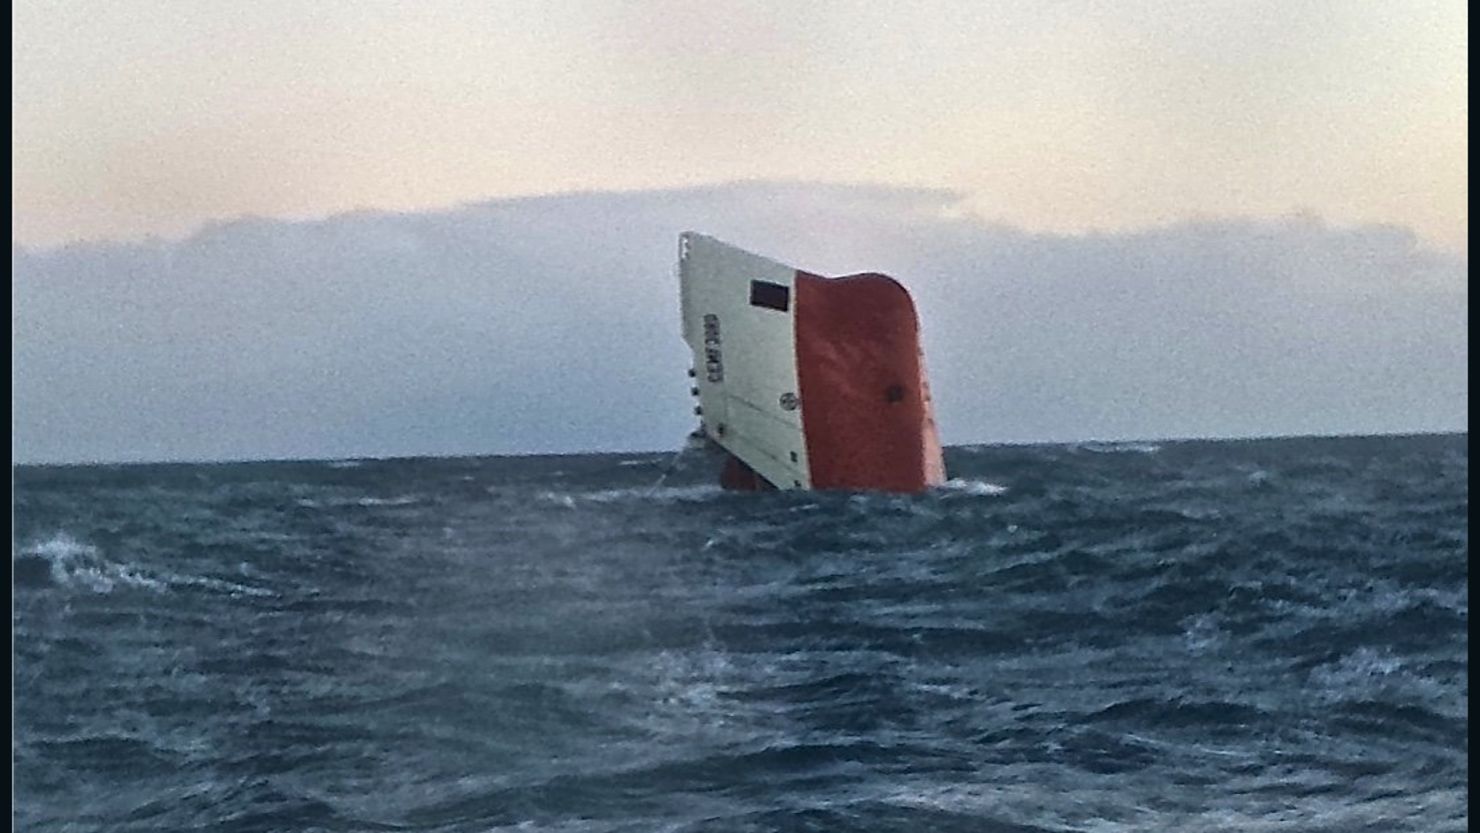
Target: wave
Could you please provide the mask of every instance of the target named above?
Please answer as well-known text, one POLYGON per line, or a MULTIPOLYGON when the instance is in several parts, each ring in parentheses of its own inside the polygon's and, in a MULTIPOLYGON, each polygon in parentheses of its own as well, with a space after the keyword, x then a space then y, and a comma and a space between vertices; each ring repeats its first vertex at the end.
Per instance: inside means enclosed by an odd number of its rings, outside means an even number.
POLYGON ((104 594, 131 588, 160 593, 179 587, 197 587, 236 596, 275 596, 271 590, 206 576, 198 576, 149 569, 113 559, 95 546, 78 540, 67 532, 61 532, 18 549, 13 562, 18 585, 33 587, 54 586, 78 589, 104 594))
POLYGON ((43 829, 75 823, 78 790, 111 797, 83 820, 92 827, 334 829, 796 829, 1085 831, 1338 829, 1411 831, 1464 830, 1468 699, 1467 488, 1457 467, 1382 440, 1346 452, 1286 444, 1167 444, 1159 456, 1016 446, 950 456, 952 481, 922 496, 835 492, 724 493, 707 462, 660 477, 646 451, 578 458, 378 461, 353 474, 303 464, 19 471, 15 512, 16 828, 43 829), (333 795, 331 812, 301 797, 333 795))
POLYGON ((996 496, 1004 494, 1008 491, 1008 487, 981 480, 952 478, 937 488, 943 491, 963 493, 974 496, 996 496))
POLYGON ((719 485, 623 488, 573 492, 540 491, 536 496, 541 502, 553 503, 573 509, 580 503, 607 504, 633 502, 649 502, 664 503, 709 501, 726 493, 719 485))
MULTIPOLYGON (((83 588, 99 593, 107 593, 121 587, 132 587, 159 592, 167 589, 164 582, 132 566, 106 559, 97 547, 77 540, 63 531, 36 543, 20 548, 17 555, 22 558, 38 559, 48 564, 51 583, 62 586, 83 588)), ((36 572, 33 568, 25 570, 28 575, 36 572)))
MULTIPOLYGON (((1030 783, 968 783, 893 787, 877 797, 878 803, 921 809, 957 817, 951 829, 1009 830, 1024 833, 1077 830, 1099 833, 1136 833, 1147 830, 1255 831, 1310 830, 1394 830, 1423 829, 1460 831, 1467 829, 1468 790, 1458 788, 1356 797, 1346 791, 1328 797, 1309 793, 1316 784, 1271 784, 1265 776, 1225 780, 1218 792, 1227 797, 1213 806, 1171 809, 1139 802, 1126 793, 1123 783, 1079 777, 1071 780, 1016 765, 999 774, 1001 778, 1030 783)), ((941 817, 920 820, 922 829, 941 817)))
POLYGON ((1308 679, 1318 697, 1328 704, 1379 701, 1395 704, 1422 704, 1442 714, 1451 699, 1451 687, 1442 681, 1428 676, 1413 668, 1413 662, 1395 655, 1388 650, 1362 646, 1310 671, 1308 679))
MULTIPOLYGON (((535 496, 542 502, 553 503, 572 508, 581 503, 608 504, 634 502, 669 503, 705 502, 727 495, 735 495, 744 493, 730 492, 715 484, 655 486, 575 491, 541 491, 535 496)), ((946 495, 953 494, 977 497, 990 497, 1005 494, 1009 487, 979 479, 952 478, 937 488, 935 492, 946 495)), ((892 501, 911 497, 885 493, 846 493, 850 500, 870 505, 877 499, 892 501)))
POLYGON ((381 507, 392 507, 413 505, 424 502, 425 497, 414 495, 403 495, 397 497, 389 498, 369 497, 317 499, 304 498, 294 501, 296 505, 304 508, 315 509, 331 509, 349 507, 360 507, 364 508, 381 507))
POLYGON ((1108 442, 1092 441, 1069 445, 1071 450, 1103 454, 1125 453, 1144 454, 1154 454, 1162 451, 1162 446, 1154 443, 1140 442, 1108 442))

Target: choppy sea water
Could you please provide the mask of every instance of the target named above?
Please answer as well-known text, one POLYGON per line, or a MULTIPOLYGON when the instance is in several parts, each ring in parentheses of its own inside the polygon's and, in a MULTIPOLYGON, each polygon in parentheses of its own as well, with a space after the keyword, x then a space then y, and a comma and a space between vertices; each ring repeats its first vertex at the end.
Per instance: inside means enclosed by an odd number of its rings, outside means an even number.
POLYGON ((1130 831, 1163 830, 1439 831, 1467 829, 1467 435, 949 449, 950 488, 919 496, 802 493, 724 494, 707 472, 684 468, 653 489, 669 455, 14 468, 14 827, 30 831, 754 831, 793 830, 1130 831))

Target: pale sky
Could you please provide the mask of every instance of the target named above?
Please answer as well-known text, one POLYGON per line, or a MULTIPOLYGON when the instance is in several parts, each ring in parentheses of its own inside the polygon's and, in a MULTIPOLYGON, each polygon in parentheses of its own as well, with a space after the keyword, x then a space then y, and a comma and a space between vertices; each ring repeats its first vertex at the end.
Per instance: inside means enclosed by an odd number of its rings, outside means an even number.
POLYGON ((356 209, 421 210, 498 197, 580 190, 639 189, 758 179, 949 187, 966 194, 963 211, 1035 232, 1128 231, 1192 218, 1315 215, 1336 223, 1381 223, 1410 227, 1425 244, 1467 256, 1467 10, 1464 2, 984 2, 401 2, 330 0, 21 2, 13 5, 13 243, 36 247, 80 240, 181 237, 209 221, 243 216, 319 217, 356 209))

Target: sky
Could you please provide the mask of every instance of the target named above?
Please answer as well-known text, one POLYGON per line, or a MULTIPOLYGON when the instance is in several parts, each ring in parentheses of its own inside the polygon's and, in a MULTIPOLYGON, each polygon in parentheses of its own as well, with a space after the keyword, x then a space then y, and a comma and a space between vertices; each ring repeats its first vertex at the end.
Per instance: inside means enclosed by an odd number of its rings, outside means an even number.
POLYGON ((636 190, 757 179, 947 187, 965 193, 962 209, 1034 232, 1125 231, 1196 217, 1277 216, 1304 210, 1335 222, 1403 224, 1428 244, 1467 253, 1467 9, 1458 0, 1393 2, 1100 2, 1096 0, 857 2, 449 2, 154 0, 22 0, 13 5, 13 241, 27 246, 190 233, 207 221, 250 215, 305 218, 361 209, 424 210, 499 197, 587 190, 636 190))
POLYGON ((1031 232, 962 215, 963 196, 948 190, 807 183, 748 183, 680 189, 503 199, 437 212, 360 212, 315 221, 243 220, 209 226, 183 240, 91 244, 13 253, 13 455, 26 462, 382 457, 674 449, 694 426, 675 272, 678 231, 691 227, 822 275, 881 270, 905 282, 915 297, 938 424, 946 444, 1451 431, 1467 428, 1467 260, 1426 246, 1409 229, 1388 225, 1335 226, 1308 214, 1265 220, 1190 221, 1146 230, 1092 235, 1031 232))
POLYGON ((13 5, 13 456, 29 463, 672 449, 692 426, 672 264, 678 231, 698 230, 817 273, 889 271, 915 292, 943 440, 964 443, 1466 430, 1467 422, 1467 11, 1462 3, 815 2, 811 3, 341 2, 23 2, 13 5))

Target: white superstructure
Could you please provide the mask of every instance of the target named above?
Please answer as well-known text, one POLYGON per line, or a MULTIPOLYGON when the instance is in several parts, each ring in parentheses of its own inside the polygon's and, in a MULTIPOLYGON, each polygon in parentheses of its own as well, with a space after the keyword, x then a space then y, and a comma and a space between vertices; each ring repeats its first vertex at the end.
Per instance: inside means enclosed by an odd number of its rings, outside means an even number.
POLYGON ((811 488, 802 423, 795 344, 795 269, 694 232, 680 234, 679 271, 684 338, 694 351, 694 378, 704 434, 779 488, 811 488))

